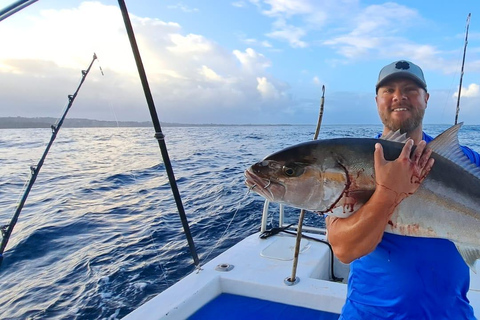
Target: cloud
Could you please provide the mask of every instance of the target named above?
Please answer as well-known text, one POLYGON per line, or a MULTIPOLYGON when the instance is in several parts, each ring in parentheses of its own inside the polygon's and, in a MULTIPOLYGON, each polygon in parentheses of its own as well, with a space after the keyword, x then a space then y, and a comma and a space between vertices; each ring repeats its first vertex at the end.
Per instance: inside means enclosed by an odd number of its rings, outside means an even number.
POLYGON ((275 39, 284 40, 290 43, 291 46, 295 48, 304 48, 308 46, 308 44, 300 39, 305 36, 306 32, 304 29, 291 25, 286 24, 283 19, 279 19, 274 25, 276 30, 266 34, 269 37, 275 39))
POLYGON ((185 36, 179 34, 170 34, 170 39, 173 45, 166 48, 171 51, 175 54, 181 54, 200 53, 200 54, 212 51, 212 43, 211 43, 201 35, 189 34, 185 36))
MULTIPOLYGON (((468 88, 462 87, 461 93, 461 97, 471 98, 476 97, 480 97, 480 85, 473 83, 466 87, 468 88)), ((458 98, 458 92, 453 93, 453 97, 458 98)))
POLYGON ((333 29, 338 29, 338 21, 348 22, 351 18, 351 14, 358 6, 358 0, 325 0, 321 1, 305 0, 250 0, 250 2, 257 6, 262 14, 272 19, 271 31, 265 33, 266 37, 288 43, 292 48, 305 48, 311 45, 310 41, 305 40, 310 36, 315 37, 316 33, 329 24, 334 25, 333 29))
POLYGON ((196 12, 200 11, 199 10, 198 8, 192 8, 182 3, 177 3, 179 4, 166 6, 170 9, 177 9, 187 13, 196 12))
MULTIPOLYGON (((130 15, 153 95, 161 121, 203 123, 311 123, 312 114, 317 114, 320 84, 325 83, 330 91, 326 101, 327 118, 339 123, 357 123, 361 121, 356 110, 363 105, 374 111, 370 119, 376 119, 374 101, 370 94, 333 92, 345 65, 356 65, 347 72, 360 70, 372 60, 381 59, 409 58, 427 70, 444 73, 458 73, 459 64, 450 62, 458 58, 458 52, 447 52, 429 43, 416 43, 406 36, 408 31, 425 30, 428 23, 413 9, 391 2, 375 5, 365 5, 356 0, 245 0, 231 3, 230 10, 241 10, 244 15, 255 12, 264 16, 255 26, 266 29, 252 35, 240 34, 249 28, 234 31, 241 41, 228 41, 228 47, 224 47, 205 34, 185 31, 184 26, 178 23, 130 15), (279 66, 273 66, 272 57, 279 60, 279 66), (311 56, 315 56, 314 62, 306 65, 311 56), (277 79, 281 75, 289 82, 277 79), (354 106, 351 101, 362 101, 354 106), (296 85, 292 90, 288 82, 296 85), (299 55, 290 55, 302 51, 299 55)), ((110 120, 116 114, 119 120, 149 120, 149 114, 121 15, 117 6, 108 6, 98 2, 86 1, 73 8, 58 10, 48 9, 33 17, 33 10, 3 21, 0 30, 0 40, 4 44, 0 53, 0 86, 2 94, 0 116, 54 116, 59 114, 68 94, 72 94, 80 79, 80 70, 86 69, 94 51, 99 57, 87 79, 71 112, 71 116, 110 120), (98 70, 99 64, 106 73, 103 77, 98 70)), ((478 108, 478 89, 471 85, 462 91, 464 116, 478 108)), ((480 60, 470 58, 478 56, 478 47, 471 41, 466 67, 469 73, 480 70, 480 60)), ((356 90, 345 78, 340 87, 356 90)), ((452 92, 441 96, 453 103, 452 92)), ((432 97, 429 110, 436 107, 432 97)))
MULTIPOLYGON (((0 116, 54 116, 59 115, 68 95, 74 91, 80 78, 80 71, 87 67, 95 51, 106 76, 99 74, 97 61, 88 76, 71 112, 71 116, 110 120, 116 116, 120 120, 132 120, 143 121, 149 119, 145 100, 119 9, 96 2, 83 2, 77 8, 58 10, 43 10, 40 16, 21 16, 29 22, 19 29, 14 21, 2 24, 1 42, 6 44, 0 52, 0 85, 4 102, 0 108, 0 116)), ((254 123, 262 118, 252 119, 251 112, 268 115, 272 109, 291 104, 287 94, 288 86, 268 73, 271 63, 269 59, 252 48, 229 51, 202 35, 183 32, 181 25, 156 19, 138 17, 130 14, 131 19, 155 103, 162 121, 192 123, 254 123)), ((281 121, 280 118, 270 117, 274 121, 281 121)))
POLYGON ((271 62, 262 54, 258 53, 252 48, 247 48, 244 53, 239 50, 234 50, 233 53, 238 60, 241 64, 243 70, 249 73, 261 73, 265 72, 265 69, 271 66, 271 62))
MULTIPOLYGON (((337 34, 329 39, 323 41, 323 45, 329 46, 336 50, 339 54, 349 59, 355 59, 368 57, 374 52, 380 56, 384 55, 391 56, 392 51, 401 56, 406 50, 410 54, 402 56, 411 56, 411 51, 417 46, 402 37, 405 30, 415 25, 419 24, 422 20, 417 11, 411 9, 405 6, 394 3, 385 3, 380 5, 371 5, 362 10, 358 10, 350 20, 349 27, 347 32, 337 34)), ((417 52, 423 50, 417 48, 417 52)))
MULTIPOLYGON (((285 41, 289 43, 292 48, 305 48, 309 46, 309 44, 301 39, 306 36, 308 28, 305 24, 309 24, 311 21, 315 23, 320 16, 325 17, 323 10, 319 10, 319 5, 309 0, 250 0, 250 2, 257 6, 260 10, 262 14, 273 19, 272 30, 264 35, 270 38, 281 41, 285 41), (293 24, 288 21, 297 17, 295 16, 300 16, 304 22, 293 24)), ((329 0, 321 5, 327 5, 326 2, 332 2, 329 0)))
POLYGON ((260 93, 262 97, 263 98, 267 100, 275 100, 279 98, 280 94, 273 84, 268 81, 265 77, 259 77, 257 78, 258 86, 257 84, 257 89, 260 93))
POLYGON ((243 42, 250 46, 257 46, 267 48, 271 48, 273 47, 271 43, 270 42, 265 40, 261 41, 258 40, 253 38, 249 38, 247 39, 243 39, 243 42))
MULTIPOLYGON (((386 2, 381 4, 365 5, 356 0, 327 0, 323 1, 303 0, 299 1, 289 0, 259 0, 255 1, 262 14, 272 19, 271 30, 264 33, 269 39, 288 43, 290 47, 297 49, 315 48, 321 46, 336 53, 336 57, 328 59, 331 67, 376 59, 402 59, 406 57, 420 65, 425 70, 432 70, 446 74, 457 74, 460 67, 458 63, 451 63, 458 60, 459 51, 454 50, 446 51, 439 47, 430 43, 420 43, 412 40, 410 33, 431 28, 434 22, 422 17, 418 11, 407 6, 393 2, 386 2)), ((480 71, 480 61, 477 57, 480 48, 470 43, 469 52, 471 59, 465 64, 470 73, 480 71)), ((478 34, 471 32, 470 39, 478 39, 478 34)))
POLYGON ((220 76, 214 71, 206 66, 202 66, 201 69, 200 71, 199 69, 199 73, 204 76, 207 81, 221 81, 223 80, 221 76, 220 76))
MULTIPOLYGON (((452 90, 434 90, 430 92, 430 97, 425 115, 424 123, 430 124, 434 123, 449 124, 453 124, 455 119, 458 94, 452 94, 452 90)), ((473 96, 471 95, 468 97, 464 96, 464 90, 462 90, 462 98, 460 102, 460 109, 458 118, 460 122, 464 122, 467 124, 476 124, 475 119, 480 118, 480 111, 478 107, 480 104, 480 95, 473 96)), ((475 86, 469 85, 469 88, 475 86)), ((475 89, 470 92, 473 93, 475 89)))
POLYGON ((264 2, 270 6, 270 9, 262 11, 265 15, 275 17, 290 17, 294 15, 305 14, 312 12, 312 6, 309 0, 265 0, 264 2))
POLYGON ((375 57, 379 59, 392 59, 408 57, 428 69, 440 69, 445 73, 451 73, 456 72, 456 66, 440 58, 440 50, 432 45, 413 42, 407 35, 409 30, 424 29, 428 26, 429 22, 422 17, 418 11, 407 6, 392 2, 363 6, 356 0, 345 0, 341 1, 327 0, 321 2, 309 0, 296 1, 292 0, 258 0, 254 3, 261 9, 261 13, 273 19, 270 31, 264 34, 271 39, 287 43, 293 48, 302 49, 320 45, 332 49, 337 53, 338 57, 331 60, 336 64, 343 64, 375 57))
POLYGON ((242 8, 246 7, 248 5, 243 1, 234 1, 236 2, 232 2, 231 5, 235 7, 242 8))

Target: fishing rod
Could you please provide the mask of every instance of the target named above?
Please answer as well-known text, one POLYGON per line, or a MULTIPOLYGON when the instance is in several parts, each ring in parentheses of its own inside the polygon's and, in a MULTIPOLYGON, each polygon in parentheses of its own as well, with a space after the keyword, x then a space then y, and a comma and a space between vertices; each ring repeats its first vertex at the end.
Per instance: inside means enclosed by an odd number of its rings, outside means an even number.
POLYGON ((0 21, 1 21, 30 5, 39 0, 20 0, 8 6, 1 10, 0 11, 0 21))
POLYGON ((0 228, 2 236, 2 241, 0 245, 0 266, 3 260, 3 254, 13 230, 18 220, 18 218, 30 192, 34 184, 47 155, 63 123, 65 118, 73 103, 80 89, 94 62, 98 58, 94 52, 93 58, 87 70, 82 70, 82 78, 76 90, 73 95, 68 95, 68 104, 62 116, 56 124, 51 126, 52 134, 49 142, 41 158, 36 166, 30 166, 31 174, 30 179, 22 197, 9 224, 1 227, 0 228))
POLYGON ((156 110, 152 94, 151 93, 146 74, 135 37, 129 16, 127 8, 123 0, 118 1, 120 7, 131 46, 146 99, 155 131, 155 138, 157 139, 162 156, 172 192, 175 200, 182 224, 193 259, 196 266, 199 266, 199 259, 195 247, 185 212, 177 185, 165 142, 160 123, 156 110))
POLYGON ((458 117, 460 108, 460 100, 464 70, 464 66, 468 41, 468 33, 470 21, 471 13, 469 13, 467 18, 466 27, 466 32, 464 48, 462 64, 461 69, 460 81, 458 95, 457 100, 456 113, 455 118, 455 122, 454 124, 456 125, 458 121, 458 117))

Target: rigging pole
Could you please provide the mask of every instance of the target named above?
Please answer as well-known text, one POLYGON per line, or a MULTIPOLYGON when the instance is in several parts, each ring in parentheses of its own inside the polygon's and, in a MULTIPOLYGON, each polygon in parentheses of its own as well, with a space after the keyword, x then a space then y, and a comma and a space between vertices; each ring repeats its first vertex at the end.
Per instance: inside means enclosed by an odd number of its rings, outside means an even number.
POLYGON ((178 188, 168 153, 162 130, 148 82, 143 64, 135 37, 134 33, 126 6, 124 0, 118 0, 133 53, 147 102, 155 131, 155 137, 158 141, 167 174, 181 220, 182 224, 193 259, 196 266, 199 266, 199 259, 194 244, 178 188))
POLYGON ((1 10, 0 11, 0 21, 1 21, 17 12, 35 2, 39 0, 20 0, 8 6, 1 10))
POLYGON ((460 103, 462 84, 464 72, 464 66, 468 41, 468 33, 471 14, 472 13, 469 13, 467 18, 466 27, 466 31, 464 48, 462 64, 461 69, 460 81, 458 93, 456 111, 455 120, 454 124, 456 125, 458 121, 458 117, 460 108, 460 103))
POLYGON ((0 229, 2 236, 2 240, 0 246, 0 266, 3 260, 3 254, 22 209, 33 186, 49 151, 64 121, 64 120, 74 101, 94 62, 98 58, 94 52, 93 58, 87 70, 82 70, 82 78, 76 90, 73 95, 68 95, 68 104, 62 116, 58 121, 57 124, 51 126, 52 134, 49 142, 41 158, 36 166, 30 166, 31 176, 23 195, 9 224, 0 227, 0 229))
POLYGON ((315 133, 314 138, 314 140, 317 140, 321 126, 322 119, 323 117, 324 108, 325 90, 325 85, 322 85, 322 94, 320 107, 319 116, 315 133))
MULTIPOLYGON (((285 279, 284 283, 288 285, 292 285, 296 284, 300 280, 296 276, 296 272, 298 264, 298 261, 302 236, 302 231, 303 223, 305 215, 305 210, 301 208, 297 229, 297 233, 296 242, 294 250, 294 257, 291 276, 285 279)), ((323 118, 325 95, 325 87, 326 86, 322 85, 322 94, 320 106, 319 116, 316 128, 314 135, 313 140, 317 140, 320 131, 322 119, 323 118)), ((333 268, 332 271, 332 277, 335 278, 333 274, 333 268)))

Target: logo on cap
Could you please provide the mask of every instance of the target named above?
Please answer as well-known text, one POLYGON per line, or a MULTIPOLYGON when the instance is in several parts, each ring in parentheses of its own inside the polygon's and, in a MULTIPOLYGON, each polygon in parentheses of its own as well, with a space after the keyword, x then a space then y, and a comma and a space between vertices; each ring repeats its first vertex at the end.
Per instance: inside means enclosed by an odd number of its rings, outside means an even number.
POLYGON ((396 63, 395 66, 396 69, 401 69, 406 70, 410 68, 410 66, 408 62, 404 61, 400 61, 396 63))

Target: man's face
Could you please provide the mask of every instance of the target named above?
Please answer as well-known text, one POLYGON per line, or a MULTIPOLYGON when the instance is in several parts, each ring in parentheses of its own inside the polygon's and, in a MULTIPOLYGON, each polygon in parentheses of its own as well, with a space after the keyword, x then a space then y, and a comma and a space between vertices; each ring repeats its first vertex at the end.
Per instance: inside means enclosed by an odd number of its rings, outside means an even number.
POLYGON ((429 95, 425 90, 417 85, 414 81, 407 78, 397 78, 388 81, 379 88, 376 97, 377 106, 379 115, 384 126, 391 131, 411 132, 420 126, 422 123, 429 95))

